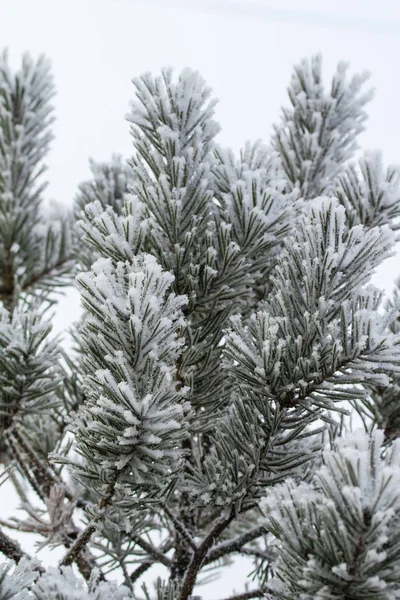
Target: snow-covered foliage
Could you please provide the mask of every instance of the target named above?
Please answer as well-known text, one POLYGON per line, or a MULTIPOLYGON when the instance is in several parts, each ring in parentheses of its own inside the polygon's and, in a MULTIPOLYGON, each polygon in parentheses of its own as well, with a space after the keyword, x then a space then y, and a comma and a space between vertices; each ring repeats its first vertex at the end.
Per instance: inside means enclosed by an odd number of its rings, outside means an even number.
POLYGON ((83 581, 77 578, 70 567, 66 567, 61 571, 55 568, 50 568, 39 577, 39 562, 22 558, 17 566, 11 560, 0 565, 0 600, 112 600, 130 600, 134 598, 129 589, 124 586, 119 586, 115 584, 98 580, 95 572, 87 587, 83 581))
POLYGON ((338 177, 334 187, 333 192, 346 209, 346 215, 350 226, 360 224, 368 228, 378 225, 389 224, 394 231, 398 230, 400 225, 399 220, 400 213, 399 202, 399 184, 400 172, 399 168, 393 166, 385 170, 383 165, 381 152, 366 152, 359 162, 359 170, 355 164, 348 165, 338 177))
MULTIPOLYGON (((119 155, 114 155, 109 163, 97 163, 91 159, 90 166, 93 178, 81 184, 75 202, 75 216, 77 220, 84 216, 85 207, 91 203, 95 203, 97 208, 97 212, 101 214, 108 209, 112 209, 111 214, 121 215, 124 207, 124 199, 129 189, 132 177, 132 171, 119 155)), ((80 243, 81 231, 79 225, 75 231, 76 237, 75 243, 79 248, 79 262, 85 269, 89 269, 100 253, 101 255, 102 239, 97 246, 93 238, 92 246, 86 245, 83 249, 80 243)), ((119 246, 121 241, 114 238, 115 245, 114 252, 119 246)), ((87 218, 92 219, 96 218, 94 214, 90 217, 90 212, 86 211, 87 218)), ((132 240, 129 240, 128 248, 133 248, 132 240)), ((85 230, 88 235, 90 235, 90 228, 85 230)))
POLYGON ((183 389, 177 390, 175 375, 176 362, 184 340, 178 335, 184 324, 181 308, 187 303, 187 297, 168 293, 174 277, 161 269, 154 257, 145 255, 134 259, 132 263, 120 262, 113 266, 110 259, 100 259, 93 265, 91 273, 81 274, 78 279, 82 292, 83 305, 89 313, 82 330, 86 374, 84 388, 87 398, 73 427, 78 452, 85 457, 85 468, 79 470, 80 476, 93 480, 91 465, 95 466, 102 480, 108 480, 119 472, 118 481, 129 495, 140 489, 163 488, 171 484, 171 479, 180 469, 182 451, 181 443, 188 433, 182 426, 185 416, 183 389))
POLYGON ((296 67, 289 90, 291 109, 286 109, 269 145, 248 142, 238 156, 216 144, 219 127, 214 118, 215 101, 200 75, 186 68, 177 78, 168 68, 158 77, 147 74, 134 80, 135 97, 128 115, 134 150, 129 162, 113 155, 110 163, 91 163, 92 179, 80 185, 71 216, 41 210, 43 159, 50 141, 52 83, 46 61, 26 59, 14 78, 3 58, 0 70, 0 368, 0 459, 21 500, 22 515, 0 523, 0 549, 11 561, 0 568, 0 599, 87 600, 190 600, 197 592, 195 585, 212 569, 228 565, 235 553, 253 557, 258 586, 235 598, 400 599, 399 443, 400 335, 398 298, 383 305, 381 292, 369 283, 375 268, 393 252, 400 211, 399 169, 384 167, 380 153, 366 152, 357 164, 351 163, 366 116, 365 74, 346 79, 346 67, 340 64, 329 89, 323 87, 321 60, 317 57, 296 67), (65 352, 51 336, 46 313, 54 293, 76 273, 84 315, 73 331, 75 352, 65 352), (58 569, 45 569, 31 560, 5 529, 38 533, 41 546, 66 548, 58 569), (148 570, 159 563, 169 571, 168 580, 138 588, 148 570), (348 425, 344 416, 355 410, 361 415, 366 432, 340 437, 348 425), (108 582, 114 569, 123 586, 108 582))
POLYGON ((58 402, 54 392, 60 381, 60 374, 57 370, 58 352, 57 340, 48 340, 51 329, 51 324, 37 309, 33 308, 28 312, 24 306, 20 305, 10 314, 4 307, 0 313, 0 413, 2 421, 9 429, 15 420, 21 422, 29 414, 45 413, 58 402))
POLYGON ((28 590, 32 585, 38 576, 38 572, 36 568, 38 564, 25 557, 21 559, 17 565, 12 561, 8 560, 0 564, 0 600, 9 600, 13 599, 18 600, 28 600, 31 596, 28 590))
POLYGON ((364 123, 367 117, 364 106, 371 98, 371 92, 365 92, 363 87, 369 76, 367 72, 352 77, 349 82, 346 78, 348 65, 344 63, 339 64, 333 78, 329 89, 325 89, 322 79, 322 63, 321 56, 317 55, 310 60, 304 60, 295 67, 288 91, 291 107, 283 109, 281 123, 275 127, 275 134, 273 138, 273 146, 279 154, 282 166, 290 187, 299 187, 301 196, 311 198, 330 191, 334 179, 357 148, 357 135, 364 130, 364 123))
POLYGON ((24 56, 21 69, 14 75, 9 68, 6 53, 0 59, 0 276, 0 296, 8 307, 17 300, 19 295, 33 295, 47 296, 55 291, 62 285, 71 281, 71 237, 68 217, 46 215, 40 208, 46 184, 41 181, 45 169, 43 159, 48 151, 52 136, 50 128, 53 121, 51 99, 55 93, 49 63, 42 55, 35 64, 28 54, 24 56))
POLYGON ((396 440, 389 448, 382 450, 383 431, 376 431, 370 435, 360 430, 337 441, 334 450, 324 451, 324 464, 317 470, 311 483, 297 483, 292 479, 274 488, 261 503, 261 510, 265 514, 266 526, 275 537, 273 546, 277 556, 273 564, 274 578, 270 585, 276 594, 269 596, 289 600, 321 600, 349 598, 365 598, 381 600, 393 600, 400 597, 400 533, 399 529, 400 513, 400 440, 396 440))

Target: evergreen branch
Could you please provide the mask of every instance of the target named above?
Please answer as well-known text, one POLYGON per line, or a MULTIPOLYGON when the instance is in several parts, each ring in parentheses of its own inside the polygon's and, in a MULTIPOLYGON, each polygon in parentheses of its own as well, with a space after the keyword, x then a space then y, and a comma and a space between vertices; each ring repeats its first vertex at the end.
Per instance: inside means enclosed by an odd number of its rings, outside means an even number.
POLYGON ((24 557, 28 557, 28 555, 24 552, 19 544, 14 540, 8 536, 0 529, 0 550, 4 555, 13 560, 17 563, 24 557))
POLYGON ((154 563, 154 561, 147 561, 137 567, 131 574, 129 577, 131 584, 135 583, 154 563))
POLYGON ((23 437, 16 427, 15 427, 12 432, 16 440, 24 452, 26 456, 30 461, 32 470, 45 496, 48 496, 51 487, 56 483, 61 483, 61 482, 50 469, 47 465, 43 465, 37 454, 32 447, 28 445, 23 437))
POLYGON ((21 291, 27 293, 39 283, 44 278, 49 277, 61 267, 67 264, 73 260, 73 256, 68 256, 63 258, 53 265, 49 266, 49 268, 39 273, 34 275, 31 279, 24 283, 23 287, 22 287, 21 291))
MULTIPOLYGON (((133 583, 144 573, 159 559, 151 560, 153 559, 145 559, 143 563, 140 565, 131 573, 130 578, 131 583, 133 583)), ((164 553, 168 552, 173 546, 172 538, 168 539, 163 545, 161 552, 164 553)))
MULTIPOLYGON (((64 557, 59 566, 67 566, 78 560, 79 555, 91 539, 91 537, 96 530, 96 523, 102 519, 103 512, 99 516, 95 517, 92 523, 87 526, 87 527, 79 536, 75 541, 70 549, 64 557)), ((109 505, 114 494, 115 488, 115 478, 110 484, 104 497, 99 503, 99 508, 101 512, 109 505)))
POLYGON ((163 564, 167 567, 170 568, 172 564, 171 560, 167 557, 159 550, 149 543, 144 540, 139 536, 132 536, 132 540, 139 546, 144 550, 151 556, 153 557, 159 562, 163 564))
POLYGON ((173 523, 176 529, 188 543, 193 550, 197 551, 197 546, 193 538, 188 530, 185 526, 170 510, 164 502, 160 504, 164 511, 173 523))
POLYGON ((180 600, 188 600, 192 593, 196 580, 197 575, 200 570, 207 553, 213 544, 234 519, 236 515, 233 507, 228 517, 222 519, 214 526, 194 553, 185 575, 180 594, 180 600))
POLYGON ((92 534, 96 531, 96 527, 94 524, 90 524, 81 534, 76 540, 61 562, 60 561, 60 566, 66 566, 70 565, 77 560, 81 552, 85 547, 90 540, 92 534))
MULTIPOLYGON (((18 479, 16 472, 15 474, 15 469, 14 465, 10 464, 8 460, 8 456, 4 452, 3 461, 5 465, 9 471, 9 477, 20 499, 24 504, 28 505, 29 501, 27 495, 18 479)), ((12 462, 16 462, 14 459, 12 462)))
POLYGON ((256 548, 252 548, 242 547, 239 552, 240 554, 245 555, 251 556, 262 559, 262 560, 266 560, 270 562, 273 560, 273 555, 265 551, 256 548))
POLYGON ((30 472, 20 451, 11 432, 8 430, 4 432, 4 436, 12 453, 16 460, 16 461, 27 480, 40 499, 45 503, 45 498, 42 491, 35 478, 30 472))
POLYGON ((249 600, 253 598, 265 598, 266 592, 274 597, 277 597, 274 591, 270 587, 266 586, 262 586, 262 587, 239 594, 231 596, 223 600, 249 600))
POLYGON ((257 526, 243 534, 234 538, 234 539, 222 543, 209 552, 204 563, 206 565, 219 559, 231 553, 238 552, 240 553, 245 545, 261 536, 265 531, 265 525, 257 526))

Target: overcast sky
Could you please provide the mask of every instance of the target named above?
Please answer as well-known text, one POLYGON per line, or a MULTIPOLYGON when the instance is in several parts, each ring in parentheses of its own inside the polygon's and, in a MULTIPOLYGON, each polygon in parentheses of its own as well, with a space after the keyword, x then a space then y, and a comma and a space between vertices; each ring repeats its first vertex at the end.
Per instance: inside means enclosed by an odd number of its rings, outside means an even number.
MULTIPOLYGON (((199 70, 213 89, 219 101, 217 116, 222 126, 221 143, 238 150, 247 139, 269 139, 272 123, 278 119, 281 104, 286 103, 286 89, 294 62, 318 52, 323 52, 325 74, 330 75, 339 60, 349 61, 352 71, 369 70, 376 94, 369 107, 370 119, 359 143, 365 148, 381 148, 386 164, 399 163, 400 115, 399 109, 400 0, 336 0, 329 4, 320 0, 222 0, 218 1, 196 0, 0 0, 1 11, 0 28, 1 45, 9 47, 13 65, 17 65, 23 52, 27 50, 34 55, 44 53, 51 58, 57 88, 55 138, 48 160, 49 197, 68 205, 72 202, 78 183, 89 176, 88 159, 107 160, 114 152, 129 156, 131 152, 128 125, 124 119, 133 91, 131 78, 145 71, 158 72, 162 66, 171 66, 178 70, 188 66, 199 70)), ((239 591, 247 568, 242 562, 223 579, 198 591, 206 600, 230 595, 234 584, 239 591)), ((400 275, 398 259, 393 257, 381 268, 374 282, 389 289, 395 276, 400 275)), ((76 316, 78 308, 77 296, 72 294, 62 303, 57 322, 59 328, 76 316)))

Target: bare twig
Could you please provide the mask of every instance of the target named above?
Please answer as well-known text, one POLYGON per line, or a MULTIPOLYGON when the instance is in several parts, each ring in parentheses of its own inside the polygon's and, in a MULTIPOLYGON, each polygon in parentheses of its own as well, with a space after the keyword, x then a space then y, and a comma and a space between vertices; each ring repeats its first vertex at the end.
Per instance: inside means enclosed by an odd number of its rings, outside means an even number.
POLYGON ((78 557, 80 553, 85 547, 89 541, 92 535, 96 531, 96 527, 94 524, 90 524, 81 534, 72 545, 68 552, 64 557, 59 566, 67 566, 72 564, 78 557))

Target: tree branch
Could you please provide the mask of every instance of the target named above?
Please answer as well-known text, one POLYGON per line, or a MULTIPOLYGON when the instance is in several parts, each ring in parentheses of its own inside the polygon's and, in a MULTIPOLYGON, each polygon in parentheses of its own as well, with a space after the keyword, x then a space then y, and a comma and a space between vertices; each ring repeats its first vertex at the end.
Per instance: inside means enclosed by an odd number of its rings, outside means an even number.
POLYGON ((206 565, 234 552, 240 552, 243 546, 261 536, 265 531, 265 526, 261 525, 253 528, 247 532, 228 541, 220 544, 210 551, 205 560, 204 563, 206 565))
POLYGON ((266 593, 270 593, 273 597, 277 597, 275 593, 272 589, 267 586, 262 586, 262 587, 239 594, 228 597, 223 600, 249 600, 253 598, 264 598, 266 593))
POLYGON ((197 546, 193 538, 188 530, 184 525, 170 510, 167 505, 163 502, 161 506, 167 515, 173 523, 176 529, 188 543, 193 550, 197 551, 197 546))
POLYGON ((9 430, 4 431, 4 437, 12 454, 15 458, 16 461, 27 480, 40 499, 45 503, 45 497, 41 489, 36 480, 30 472, 22 456, 12 432, 9 430))
POLYGON ((14 540, 7 535, 0 529, 0 550, 3 554, 17 563, 24 557, 30 558, 28 554, 24 552, 18 542, 14 540))
MULTIPOLYGON (((65 566, 70 565, 75 561, 77 561, 81 551, 85 548, 96 528, 96 523, 100 521, 103 515, 98 515, 93 521, 78 537, 60 563, 60 566, 65 566)), ((99 506, 100 510, 105 509, 110 502, 114 494, 115 486, 115 478, 109 485, 104 498, 100 501, 99 506)))
POLYGON ((129 577, 131 584, 135 583, 139 577, 145 573, 154 563, 153 561, 147 561, 138 566, 131 574, 129 577))
MULTIPOLYGON (((154 559, 146 558, 144 562, 137 567, 131 574, 130 577, 131 583, 133 583, 156 562, 160 558, 154 559)), ((171 538, 165 542, 160 551, 161 553, 165 553, 169 551, 173 547, 173 543, 171 538)))
POLYGON ((273 556, 271 552, 261 550, 257 548, 251 548, 242 547, 239 551, 240 554, 247 555, 255 557, 272 562, 273 558, 273 556))
POLYGON ((161 551, 156 548, 151 544, 142 539, 140 536, 132 536, 132 540, 139 546, 144 550, 157 561, 163 564, 170 569, 172 563, 170 559, 164 555, 161 551))
POLYGON ((80 553, 85 547, 89 541, 96 528, 96 527, 93 523, 86 528, 76 540, 71 547, 60 563, 60 566, 66 566, 70 565, 77 560, 80 553))
POLYGON ((22 287, 21 291, 27 293, 38 284, 40 280, 51 275, 53 271, 57 271, 61 267, 69 263, 69 262, 73 263, 73 256, 68 256, 63 258, 53 265, 51 265, 45 270, 35 275, 28 281, 22 287))
MULTIPOLYGON (((12 435, 30 460, 31 464, 31 468, 46 498, 48 496, 51 488, 56 483, 61 483, 61 481, 50 469, 49 465, 43 465, 40 459, 34 450, 26 441, 19 431, 17 427, 13 427, 12 435)), ((65 488, 64 483, 63 486, 65 488)))
POLYGON ((232 508, 229 516, 220 520, 213 528, 204 539, 203 541, 194 553, 194 554, 186 572, 183 582, 180 595, 180 600, 188 600, 192 593, 196 580, 197 575, 201 567, 205 557, 214 542, 235 518, 235 510, 232 508))

